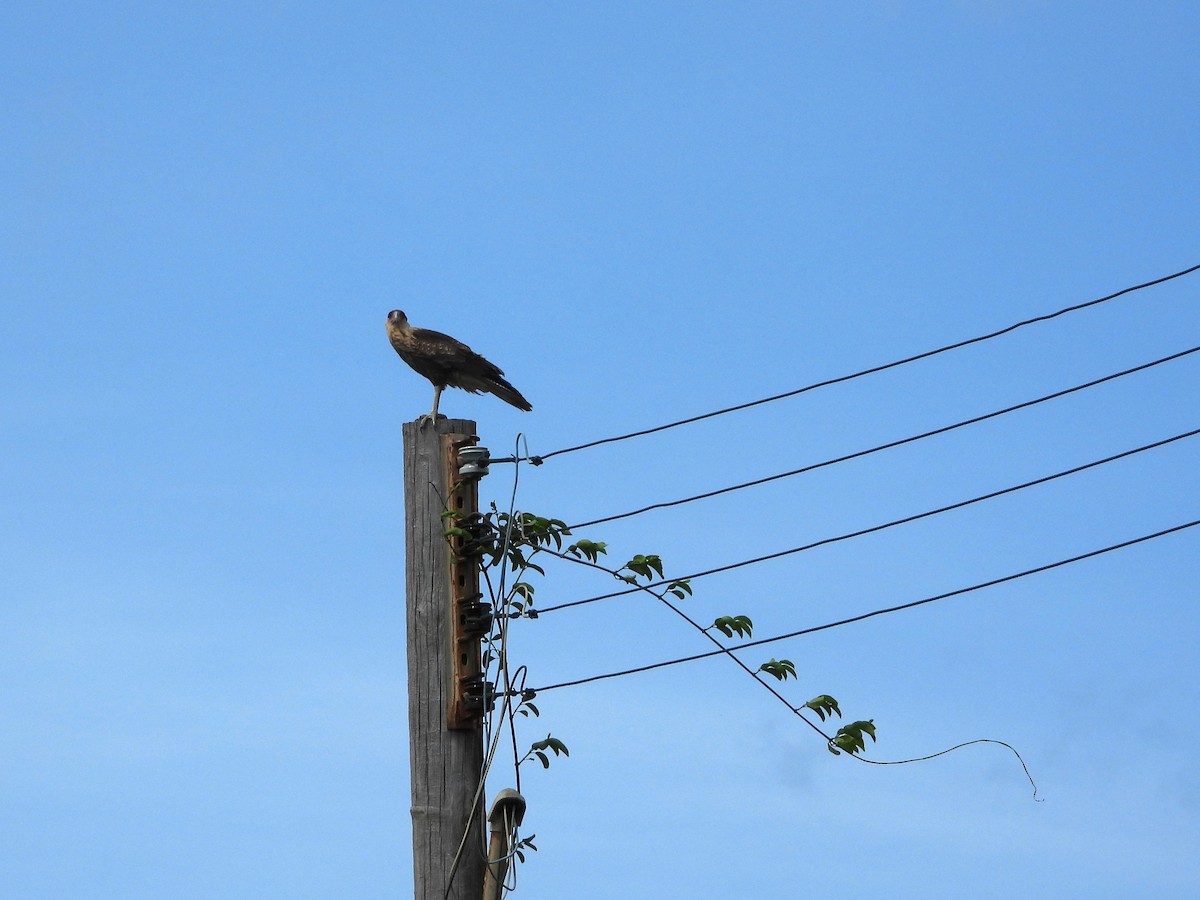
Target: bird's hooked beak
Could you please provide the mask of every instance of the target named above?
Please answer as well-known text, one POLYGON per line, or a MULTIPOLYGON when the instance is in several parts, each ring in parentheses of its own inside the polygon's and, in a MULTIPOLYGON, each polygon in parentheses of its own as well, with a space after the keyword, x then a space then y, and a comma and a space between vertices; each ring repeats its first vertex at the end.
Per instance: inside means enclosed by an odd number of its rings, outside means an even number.
POLYGON ((407 319, 405 313, 400 310, 393 310, 388 313, 387 322, 396 326, 407 324, 407 319))

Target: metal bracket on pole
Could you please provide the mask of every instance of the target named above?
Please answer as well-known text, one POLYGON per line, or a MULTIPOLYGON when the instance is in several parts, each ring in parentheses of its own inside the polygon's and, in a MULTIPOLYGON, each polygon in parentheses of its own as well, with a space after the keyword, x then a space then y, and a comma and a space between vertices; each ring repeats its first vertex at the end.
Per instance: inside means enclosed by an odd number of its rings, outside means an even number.
MULTIPOLYGON (((465 730, 478 728, 482 717, 494 704, 494 687, 484 680, 481 662, 482 639, 491 628, 493 617, 491 604, 482 601, 479 583, 479 560, 467 547, 469 541, 460 536, 450 536, 450 575, 451 595, 450 616, 452 687, 447 714, 447 728, 465 730)), ((486 449, 480 466, 480 448, 473 447, 478 437, 443 433, 441 437, 444 463, 446 467, 446 483, 452 486, 447 501, 450 510, 460 515, 459 525, 466 528, 478 515, 478 478, 486 472, 486 449), (468 461, 460 460, 460 451, 468 461)))

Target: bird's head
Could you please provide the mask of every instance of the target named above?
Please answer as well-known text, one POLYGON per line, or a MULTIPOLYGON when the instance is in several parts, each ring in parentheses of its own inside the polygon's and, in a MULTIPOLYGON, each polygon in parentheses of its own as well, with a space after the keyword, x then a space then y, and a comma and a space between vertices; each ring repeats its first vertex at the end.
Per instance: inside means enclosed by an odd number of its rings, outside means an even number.
POLYGON ((404 312, 398 309, 394 309, 388 313, 387 320, 389 325, 396 327, 403 327, 409 323, 404 312))

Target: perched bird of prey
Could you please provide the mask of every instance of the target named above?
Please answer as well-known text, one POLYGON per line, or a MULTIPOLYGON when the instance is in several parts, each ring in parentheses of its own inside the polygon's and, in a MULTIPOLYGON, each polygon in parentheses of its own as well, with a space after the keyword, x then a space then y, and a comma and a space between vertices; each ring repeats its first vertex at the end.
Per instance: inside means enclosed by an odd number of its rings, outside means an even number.
POLYGON ((434 330, 411 327, 403 311, 393 310, 387 315, 387 330, 392 345, 401 358, 414 370, 432 382, 434 389, 432 413, 420 419, 436 422, 441 391, 448 386, 458 388, 474 393, 489 392, 522 411, 531 411, 532 406, 503 376, 503 371, 458 340, 434 330))

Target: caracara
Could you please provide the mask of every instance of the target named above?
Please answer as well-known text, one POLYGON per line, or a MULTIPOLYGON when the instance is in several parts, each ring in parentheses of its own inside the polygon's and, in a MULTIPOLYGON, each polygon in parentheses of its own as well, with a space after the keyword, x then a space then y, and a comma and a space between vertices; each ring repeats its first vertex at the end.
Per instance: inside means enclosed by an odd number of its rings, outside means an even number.
POLYGON ((474 393, 489 392, 522 411, 531 411, 531 405, 503 376, 503 371, 458 340, 434 330, 411 327, 403 311, 393 310, 387 315, 387 330, 392 345, 400 357, 414 370, 432 382, 434 389, 432 413, 420 419, 436 422, 441 391, 448 386, 458 388, 474 393))

